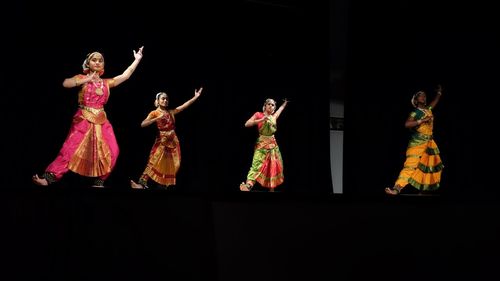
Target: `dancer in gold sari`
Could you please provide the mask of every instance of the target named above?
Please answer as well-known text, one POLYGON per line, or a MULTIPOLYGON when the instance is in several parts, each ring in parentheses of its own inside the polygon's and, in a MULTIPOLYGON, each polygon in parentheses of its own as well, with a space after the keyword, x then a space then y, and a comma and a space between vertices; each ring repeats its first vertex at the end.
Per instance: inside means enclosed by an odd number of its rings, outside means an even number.
POLYGON ((157 108, 149 113, 145 120, 142 120, 141 127, 145 127, 156 123, 158 130, 158 134, 150 153, 147 165, 138 182, 130 181, 131 187, 135 189, 147 189, 149 180, 151 180, 163 187, 171 186, 176 184, 176 175, 180 167, 181 157, 181 152, 178 138, 175 132, 175 115, 189 107, 201 94, 202 88, 195 90, 194 96, 183 104, 173 109, 168 109, 168 104, 169 100, 168 95, 164 92, 160 92, 156 95, 155 104, 157 108))
POLYGON ((415 108, 410 114, 405 123, 405 128, 410 128, 413 132, 409 141, 406 153, 406 160, 393 187, 389 187, 385 188, 385 192, 390 195, 398 195, 408 184, 421 191, 435 191, 440 187, 441 175, 444 166, 439 155, 439 150, 433 136, 433 123, 434 117, 432 111, 435 107, 440 99, 442 94, 442 89, 439 85, 434 99, 428 106, 426 102, 426 94, 423 90, 415 93, 411 100, 412 104, 415 108))

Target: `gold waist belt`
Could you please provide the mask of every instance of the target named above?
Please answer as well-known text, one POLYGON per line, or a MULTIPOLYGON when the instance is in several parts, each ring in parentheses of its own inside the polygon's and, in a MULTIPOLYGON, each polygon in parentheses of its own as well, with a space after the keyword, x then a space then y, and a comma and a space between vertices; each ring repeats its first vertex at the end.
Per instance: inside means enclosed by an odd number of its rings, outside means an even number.
POLYGON ((83 109, 82 114, 85 119, 92 123, 97 124, 103 124, 107 119, 106 114, 104 110, 104 108, 96 108, 88 107, 83 105, 79 105, 80 108, 83 109))
POLYGON ((83 105, 79 105, 80 108, 90 112, 96 115, 104 111, 104 108, 96 108, 88 107, 83 105))

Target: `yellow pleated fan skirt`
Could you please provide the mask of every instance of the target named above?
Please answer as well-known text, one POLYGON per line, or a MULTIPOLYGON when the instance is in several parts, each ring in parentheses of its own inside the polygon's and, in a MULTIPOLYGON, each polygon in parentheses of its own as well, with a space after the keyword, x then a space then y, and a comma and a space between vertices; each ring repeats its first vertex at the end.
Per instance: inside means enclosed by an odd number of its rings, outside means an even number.
POLYGON ((409 146, 406 152, 406 159, 403 167, 395 184, 399 186, 403 187, 409 184, 421 191, 430 191, 437 190, 440 185, 442 170, 444 166, 439 155, 439 150, 436 143, 431 139, 421 144, 413 146, 409 146))

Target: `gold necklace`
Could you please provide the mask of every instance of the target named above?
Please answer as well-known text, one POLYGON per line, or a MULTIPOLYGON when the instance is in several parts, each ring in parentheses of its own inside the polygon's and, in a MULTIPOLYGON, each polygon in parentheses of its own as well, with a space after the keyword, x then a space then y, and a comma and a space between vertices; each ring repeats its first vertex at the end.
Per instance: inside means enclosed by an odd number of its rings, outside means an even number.
POLYGON ((103 89, 104 85, 103 80, 99 78, 97 85, 96 82, 92 81, 93 84, 95 88, 95 93, 98 95, 103 95, 103 89))

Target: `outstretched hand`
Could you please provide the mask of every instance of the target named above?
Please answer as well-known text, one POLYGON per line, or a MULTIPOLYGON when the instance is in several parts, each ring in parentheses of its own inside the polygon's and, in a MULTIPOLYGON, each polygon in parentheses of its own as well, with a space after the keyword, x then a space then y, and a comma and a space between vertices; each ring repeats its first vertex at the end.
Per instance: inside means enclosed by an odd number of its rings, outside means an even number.
POLYGON ((145 46, 141 46, 137 52, 134 50, 133 49, 134 58, 139 60, 142 59, 143 55, 143 47, 145 46))
POLYGON ((438 84, 436 90, 436 91, 438 94, 442 94, 442 92, 443 88, 442 88, 441 84, 438 84))
POLYGON ((200 89, 195 89, 195 97, 199 97, 200 96, 203 89, 203 87, 198 88, 200 89))

